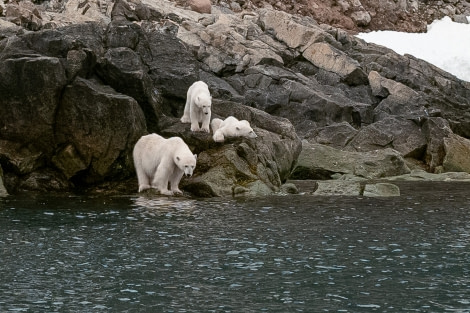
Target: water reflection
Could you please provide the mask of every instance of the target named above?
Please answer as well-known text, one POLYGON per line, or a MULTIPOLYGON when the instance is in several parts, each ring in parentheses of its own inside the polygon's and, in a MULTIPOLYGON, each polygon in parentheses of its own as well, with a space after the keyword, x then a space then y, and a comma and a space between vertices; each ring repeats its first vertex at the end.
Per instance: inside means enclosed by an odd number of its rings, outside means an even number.
POLYGON ((361 312, 419 312, 470 311, 470 270, 468 266, 470 226, 467 216, 470 200, 465 187, 443 185, 436 189, 447 188, 444 194, 428 188, 393 199, 373 199, 357 197, 307 197, 290 196, 266 199, 208 200, 135 195, 119 197, 9 197, 0 201, 0 311, 49 312, 361 312))
POLYGON ((190 216, 196 214, 198 210, 197 205, 197 200, 192 199, 163 197, 159 196, 139 196, 133 199, 134 204, 133 205, 137 211, 143 214, 151 216, 168 215, 168 216, 175 215, 185 215, 190 216))

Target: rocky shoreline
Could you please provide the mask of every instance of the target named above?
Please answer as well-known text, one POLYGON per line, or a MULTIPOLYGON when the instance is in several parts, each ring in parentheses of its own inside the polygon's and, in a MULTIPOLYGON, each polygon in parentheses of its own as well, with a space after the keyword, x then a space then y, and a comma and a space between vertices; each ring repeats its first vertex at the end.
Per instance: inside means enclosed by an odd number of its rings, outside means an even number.
MULTIPOLYGON (((133 146, 140 136, 154 132, 166 136, 180 136, 199 157, 195 175, 181 182, 180 187, 190 195, 199 197, 263 195, 284 191, 295 192, 296 188, 286 183, 293 179, 303 179, 336 184, 319 190, 347 190, 342 182, 369 179, 394 179, 398 176, 420 177, 426 180, 468 180, 470 147, 470 84, 426 62, 408 55, 401 56, 386 48, 365 42, 351 35, 349 30, 319 23, 310 16, 294 15, 268 7, 237 11, 222 4, 213 6, 210 14, 201 14, 173 2, 143 0, 103 2, 69 0, 59 5, 53 2, 34 4, 30 2, 7 3, 0 19, 0 166, 4 171, 0 178, 0 194, 28 191, 47 191, 136 192, 137 186, 131 155, 133 146), (250 122, 259 138, 231 140, 223 144, 212 142, 210 134, 191 133, 188 125, 180 123, 187 88, 196 80, 203 80, 209 85, 213 98, 213 116, 223 118, 231 115, 250 122)), ((360 194, 396 194, 395 188, 381 184, 369 187, 359 184, 360 194)))

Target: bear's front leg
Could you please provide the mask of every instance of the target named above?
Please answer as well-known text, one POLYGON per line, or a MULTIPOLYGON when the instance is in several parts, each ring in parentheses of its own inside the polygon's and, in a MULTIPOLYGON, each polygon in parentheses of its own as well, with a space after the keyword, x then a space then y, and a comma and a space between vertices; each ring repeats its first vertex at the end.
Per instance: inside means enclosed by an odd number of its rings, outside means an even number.
POLYGON ((224 142, 224 135, 221 129, 219 129, 214 133, 213 138, 213 140, 216 142, 224 142))
POLYGON ((159 192, 163 195, 172 196, 174 195, 173 191, 166 189, 167 190, 162 190, 159 192))
POLYGON ((142 184, 140 185, 139 186, 138 193, 139 191, 139 193, 146 190, 151 189, 151 186, 147 184, 142 184))
POLYGON ((174 194, 182 195, 183 193, 179 188, 179 183, 184 173, 181 169, 177 168, 176 168, 170 178, 170 187, 174 194))
POLYGON ((173 192, 169 190, 168 189, 168 185, 169 179, 173 165, 170 166, 170 169, 168 169, 168 165, 167 163, 162 161, 158 167, 155 174, 152 184, 152 187, 158 190, 161 194, 166 195, 172 196, 173 192))
POLYGON ((202 123, 201 127, 201 131, 205 132, 210 133, 210 128, 209 130, 211 119, 211 113, 210 108, 205 114, 203 111, 201 118, 202 123))
POLYGON ((210 133, 209 124, 210 126, 210 120, 206 121, 207 120, 203 121, 202 125, 200 129, 200 131, 201 131, 205 132, 210 133))
POLYGON ((199 123, 197 121, 195 122, 191 122, 191 131, 196 132, 200 131, 199 123))

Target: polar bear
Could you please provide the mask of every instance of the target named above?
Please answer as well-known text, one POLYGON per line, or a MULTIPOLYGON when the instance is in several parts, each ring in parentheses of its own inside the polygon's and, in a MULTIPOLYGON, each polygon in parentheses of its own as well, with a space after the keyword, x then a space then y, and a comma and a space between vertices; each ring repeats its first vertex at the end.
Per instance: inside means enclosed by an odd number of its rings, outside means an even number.
POLYGON ((223 120, 216 118, 212 120, 211 125, 213 133, 214 133, 213 138, 215 142, 224 142, 225 138, 237 137, 256 138, 257 136, 251 127, 249 122, 245 120, 239 120, 232 116, 230 116, 223 120))
POLYGON ((160 193, 165 195, 182 194, 178 186, 183 175, 192 176, 194 170, 196 166, 197 156, 193 155, 186 143, 180 137, 173 137, 166 139, 159 135, 155 134, 150 134, 141 137, 137 142, 134 147, 133 153, 134 163, 137 175, 139 187, 138 192, 152 188, 157 189, 160 193), (170 189, 167 188, 170 183, 170 189))
POLYGON ((181 123, 191 123, 191 131, 197 131, 210 132, 209 128, 211 117, 211 102, 212 100, 207 84, 202 81, 197 81, 189 87, 187 93, 187 97, 183 115, 181 119, 181 123), (199 127, 199 123, 201 123, 201 127, 199 127))

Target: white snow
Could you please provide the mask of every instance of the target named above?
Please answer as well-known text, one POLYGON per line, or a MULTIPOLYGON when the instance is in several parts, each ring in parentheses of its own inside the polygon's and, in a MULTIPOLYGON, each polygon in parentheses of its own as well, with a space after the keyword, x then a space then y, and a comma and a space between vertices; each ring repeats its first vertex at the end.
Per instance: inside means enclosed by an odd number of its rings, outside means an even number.
MULTIPOLYGON (((463 80, 470 81, 470 24, 455 23, 447 16, 428 25, 426 33, 410 33, 391 31, 376 31, 368 33, 361 33, 356 36, 366 41, 381 45, 389 48, 402 55, 409 54, 426 61, 454 75, 463 80)), ((470 17, 467 18, 470 23, 470 17)))

